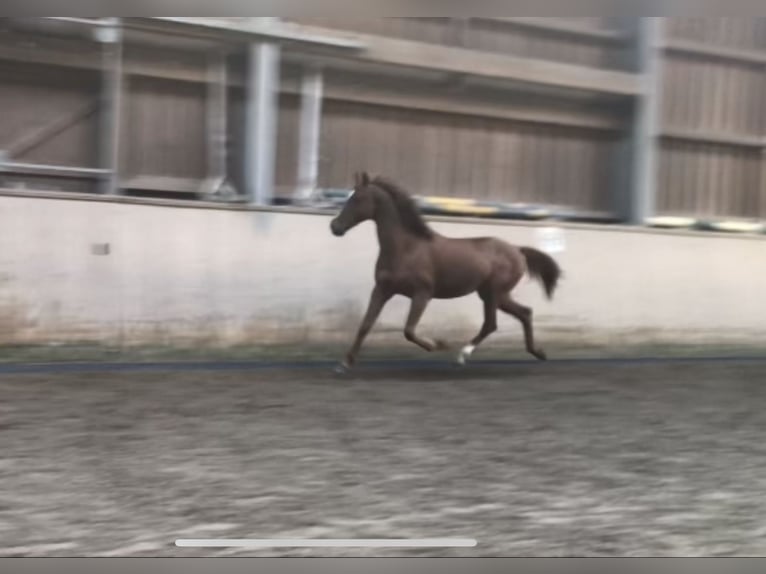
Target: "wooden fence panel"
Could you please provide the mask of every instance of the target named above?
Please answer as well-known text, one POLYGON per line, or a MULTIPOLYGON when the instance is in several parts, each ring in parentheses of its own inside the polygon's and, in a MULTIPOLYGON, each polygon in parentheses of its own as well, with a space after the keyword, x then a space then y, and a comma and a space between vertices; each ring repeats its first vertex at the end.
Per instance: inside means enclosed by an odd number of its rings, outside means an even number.
POLYGON ((510 121, 487 120, 479 117, 423 112, 416 113, 404 109, 339 101, 325 102, 322 127, 320 171, 320 186, 330 188, 349 187, 353 171, 364 170, 393 177, 415 194, 462 197, 512 202, 541 203, 589 211, 607 211, 611 210, 608 171, 603 166, 610 165, 616 136, 610 133, 554 126, 542 127, 510 121))
MULTIPOLYGON (((605 42, 603 38, 583 37, 570 34, 564 34, 559 31, 515 26, 511 19, 474 19, 466 32, 465 48, 508 55, 553 61, 584 66, 616 69, 621 68, 623 63, 620 45, 605 42)), ((583 24, 582 28, 587 29, 583 24)))
MULTIPOLYGON (((326 94, 321 134, 320 181, 323 186, 347 186, 354 171, 363 169, 392 176, 418 193, 546 204, 609 212, 618 194, 616 143, 627 135, 630 118, 626 102, 607 101, 585 104, 578 98, 562 97, 554 102, 497 84, 439 83, 438 76, 395 78, 370 69, 365 74, 328 67, 325 78, 326 94)), ((667 43, 662 62, 657 212, 728 217, 766 217, 766 18, 682 18, 666 18, 667 43)), ((97 44, 4 30, 0 43, 0 105, 6 112, 0 125, 0 149, 9 149, 15 161, 81 167, 99 167, 100 54, 97 44)), ((206 59, 204 50, 177 47, 160 50, 127 38, 120 183, 146 191, 194 191, 207 175, 206 131, 206 59)), ((621 67, 629 41, 611 18, 471 18, 466 22, 444 17, 398 18, 302 18, 301 23, 524 57, 606 68, 621 67)), ((277 193, 292 193, 296 184, 300 98, 295 89, 281 94, 276 173, 277 193)), ((240 190, 244 189, 243 51, 230 60, 228 164, 230 178, 240 190)), ((94 189, 93 182, 24 176, 24 184, 65 189, 94 189)), ((17 185, 5 174, 3 183, 17 185)))
POLYGON ((705 44, 744 49, 766 49, 766 22, 765 18, 741 17, 673 17, 667 19, 667 33, 669 37, 697 42, 705 44))
POLYGON ((762 151, 766 142, 766 114, 763 103, 766 99, 766 18, 725 17, 719 18, 667 18, 666 29, 670 48, 684 42, 683 49, 671 49, 666 52, 663 64, 661 129, 664 135, 658 174, 658 209, 660 213, 676 213, 709 217, 766 218, 766 202, 763 198, 763 166, 762 151))
POLYGON ((763 190, 760 183, 761 157, 760 150, 695 142, 668 141, 663 143, 658 172, 658 190, 657 207, 660 214, 754 218, 766 218, 766 203, 763 199, 763 190))
POLYGON ((699 57, 673 54, 666 58, 663 77, 662 123, 664 128, 713 132, 735 136, 762 134, 763 104, 766 99, 766 85, 762 68, 750 65, 711 60, 699 57))
MULTIPOLYGON (((0 62, 0 109, 4 110, 0 124, 0 151, 5 151, 12 162, 68 167, 91 168, 98 167, 98 75, 94 71, 62 68, 48 65, 12 62, 0 62)), ((91 192, 97 189, 97 180, 90 178, 33 175, 24 171, 8 170, 0 174, 0 186, 79 192, 91 192)))
POLYGON ((0 108, 5 110, 0 123, 0 150, 9 150, 14 161, 83 167, 98 167, 97 140, 98 75, 93 71, 67 69, 54 66, 0 62, 0 108), (38 142, 30 141, 29 145, 20 145, 34 132, 44 133, 45 127, 58 124, 60 128, 38 142), (11 151, 18 147, 18 153, 11 151))
POLYGON ((124 140, 127 157, 123 175, 126 179, 155 176, 195 180, 201 181, 207 175, 207 162, 205 138, 205 85, 195 84, 157 78, 132 77, 128 83, 126 114, 124 120, 124 140))

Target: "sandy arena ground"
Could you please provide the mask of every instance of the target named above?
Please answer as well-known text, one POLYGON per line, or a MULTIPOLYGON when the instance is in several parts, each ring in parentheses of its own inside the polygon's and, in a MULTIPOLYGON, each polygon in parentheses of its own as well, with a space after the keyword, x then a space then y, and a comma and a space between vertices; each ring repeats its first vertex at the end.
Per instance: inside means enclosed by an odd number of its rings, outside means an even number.
POLYGON ((463 370, 447 366, 365 368, 340 379, 328 369, 280 369, 0 374, 0 556, 636 556, 766 555, 766 362, 732 362, 473 365, 463 370), (338 538, 469 537, 478 540, 476 548, 397 550, 194 550, 174 547, 176 538, 261 538, 265 537, 338 538))

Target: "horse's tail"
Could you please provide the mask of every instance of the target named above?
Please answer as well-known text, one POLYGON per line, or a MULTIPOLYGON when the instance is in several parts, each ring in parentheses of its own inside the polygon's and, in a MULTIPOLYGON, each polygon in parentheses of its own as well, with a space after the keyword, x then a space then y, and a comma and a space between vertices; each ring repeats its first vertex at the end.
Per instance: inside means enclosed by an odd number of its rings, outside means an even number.
POLYGON ((521 247, 520 250, 526 259, 529 275, 540 282, 543 286, 548 299, 551 299, 556 288, 559 280, 562 276, 562 272, 558 264, 552 257, 545 253, 536 249, 528 247, 521 247))

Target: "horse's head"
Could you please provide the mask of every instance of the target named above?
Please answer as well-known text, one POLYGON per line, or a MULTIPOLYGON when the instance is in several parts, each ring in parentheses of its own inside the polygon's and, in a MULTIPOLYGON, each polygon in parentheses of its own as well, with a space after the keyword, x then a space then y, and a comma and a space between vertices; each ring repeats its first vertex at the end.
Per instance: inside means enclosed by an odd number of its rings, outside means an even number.
POLYGON ((375 198, 369 175, 365 172, 355 174, 355 185, 353 190, 340 213, 333 219, 330 226, 332 233, 336 236, 342 236, 348 231, 360 223, 367 220, 375 218, 375 198))

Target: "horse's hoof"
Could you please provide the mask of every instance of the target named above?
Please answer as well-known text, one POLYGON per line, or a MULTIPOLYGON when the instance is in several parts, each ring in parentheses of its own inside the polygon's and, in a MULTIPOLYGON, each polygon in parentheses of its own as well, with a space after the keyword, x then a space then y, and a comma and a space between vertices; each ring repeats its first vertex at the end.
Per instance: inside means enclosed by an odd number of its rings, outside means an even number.
POLYGON ((537 350, 532 353, 534 357, 541 361, 547 361, 547 355, 544 351, 540 350, 537 350))
POLYGON ((351 367, 347 362, 343 361, 337 365, 334 370, 336 374, 340 375, 344 375, 346 374, 350 371, 351 367))
POLYGON ((471 355, 475 349, 475 345, 465 345, 461 350, 456 359, 457 364, 463 366, 466 364, 467 360, 471 355))

